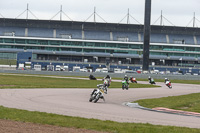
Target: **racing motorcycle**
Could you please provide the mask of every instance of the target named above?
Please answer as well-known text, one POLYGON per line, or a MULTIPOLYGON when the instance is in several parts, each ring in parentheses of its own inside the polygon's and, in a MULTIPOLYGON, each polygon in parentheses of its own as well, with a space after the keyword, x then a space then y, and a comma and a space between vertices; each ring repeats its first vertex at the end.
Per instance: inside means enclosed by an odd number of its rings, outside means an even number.
POLYGON ((124 89, 128 90, 129 86, 126 80, 122 80, 122 87, 123 91, 124 89))
POLYGON ((103 81, 103 85, 109 87, 111 83, 111 79, 102 79, 103 81))
POLYGON ((171 90, 172 86, 170 81, 166 81, 166 83, 165 83, 167 87, 169 87, 171 90))
POLYGON ((94 89, 90 97, 89 102, 92 102, 92 100, 95 104, 100 98, 103 99, 105 102, 104 95, 105 92, 104 91, 105 89, 103 84, 99 84, 98 86, 97 84, 97 89, 94 89))
POLYGON ((137 83, 137 82, 136 78, 132 78, 134 77, 130 78, 130 81, 133 83, 137 83))
POLYGON ((94 76, 91 74, 90 76, 89 74, 89 79, 92 80, 98 80, 94 77, 96 76, 94 76))
POLYGON ((153 78, 151 78, 150 80, 149 78, 149 83, 152 84, 156 84, 153 78))

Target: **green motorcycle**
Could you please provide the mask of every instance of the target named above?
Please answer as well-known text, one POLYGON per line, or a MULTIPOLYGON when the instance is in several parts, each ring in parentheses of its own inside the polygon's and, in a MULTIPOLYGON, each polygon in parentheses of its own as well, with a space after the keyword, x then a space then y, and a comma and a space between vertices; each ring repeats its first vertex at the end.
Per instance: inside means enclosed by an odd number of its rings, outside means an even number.
POLYGON ((127 81, 126 80, 122 80, 122 87, 123 91, 124 89, 128 90, 129 86, 127 81))

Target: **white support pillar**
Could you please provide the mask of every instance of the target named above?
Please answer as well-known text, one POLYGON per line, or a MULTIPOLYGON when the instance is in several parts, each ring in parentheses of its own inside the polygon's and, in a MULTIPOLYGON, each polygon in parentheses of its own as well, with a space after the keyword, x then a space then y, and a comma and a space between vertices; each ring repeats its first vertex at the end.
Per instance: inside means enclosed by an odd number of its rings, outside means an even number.
POLYGON ((29 36, 28 35, 28 28, 25 28, 25 37, 29 36))
POLYGON ((54 29, 53 32, 53 38, 56 38, 56 29, 54 29))

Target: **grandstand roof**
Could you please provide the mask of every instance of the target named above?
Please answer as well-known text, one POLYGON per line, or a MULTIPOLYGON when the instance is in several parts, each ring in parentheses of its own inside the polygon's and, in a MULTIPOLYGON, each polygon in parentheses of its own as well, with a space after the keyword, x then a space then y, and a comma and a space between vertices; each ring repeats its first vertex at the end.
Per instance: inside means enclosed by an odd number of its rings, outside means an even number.
MULTIPOLYGON (((143 25, 135 24, 127 24, 113 23, 109 23, 91 22, 71 21, 67 21, 49 20, 45 20, 25 19, 18 19, 4 18, 0 18, 0 26, 8 26, 27 27, 43 28, 62 29, 81 29, 85 30, 110 31, 114 31, 139 32, 143 32, 143 25)), ((151 32, 154 33, 166 33, 171 34, 169 33, 176 34, 185 34, 200 35, 200 28, 192 27, 184 27, 170 26, 166 26, 152 25, 151 28, 151 32)))

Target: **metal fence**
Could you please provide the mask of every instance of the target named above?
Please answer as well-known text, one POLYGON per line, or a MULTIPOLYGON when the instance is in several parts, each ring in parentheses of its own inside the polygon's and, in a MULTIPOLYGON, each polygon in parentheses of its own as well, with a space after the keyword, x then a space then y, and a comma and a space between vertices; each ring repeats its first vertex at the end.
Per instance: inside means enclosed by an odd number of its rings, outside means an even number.
POLYGON ((91 74, 95 76, 96 77, 104 77, 109 74, 112 78, 122 78, 126 75, 130 77, 131 76, 136 77, 138 79, 147 79, 147 81, 149 76, 150 76, 155 79, 163 79, 167 77, 168 78, 171 80, 175 79, 184 80, 200 80, 200 75, 181 75, 165 74, 167 75, 159 74, 143 74, 121 73, 98 73, 92 72, 94 73, 84 72, 76 72, 58 71, 41 71, 23 70, 0 70, 0 73, 10 73, 27 74, 36 74, 49 75, 66 76, 84 76, 88 77, 91 74))

